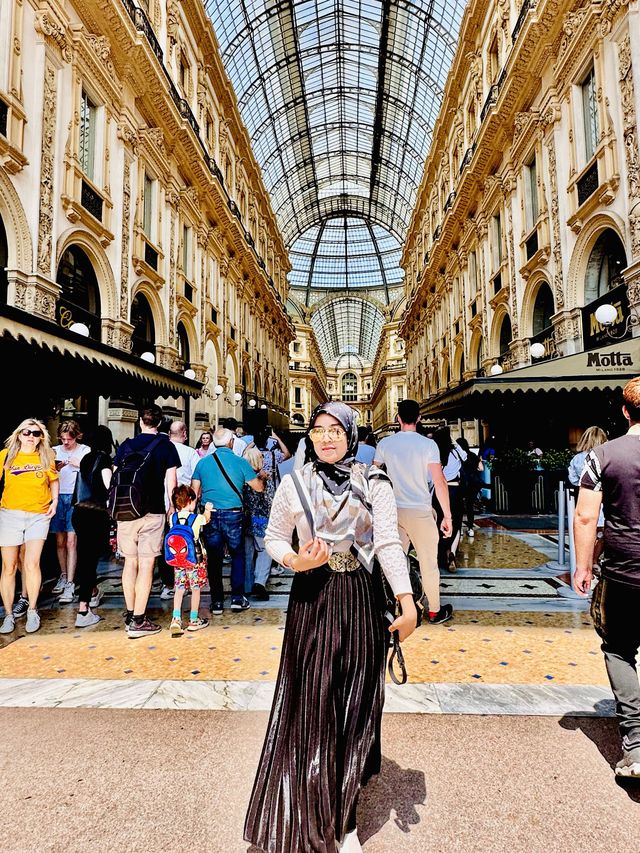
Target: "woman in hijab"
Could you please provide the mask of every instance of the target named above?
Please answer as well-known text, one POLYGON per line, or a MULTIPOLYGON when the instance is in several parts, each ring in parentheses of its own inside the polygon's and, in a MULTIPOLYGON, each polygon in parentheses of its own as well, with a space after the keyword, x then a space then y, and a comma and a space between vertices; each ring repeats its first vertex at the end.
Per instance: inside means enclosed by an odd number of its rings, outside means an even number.
POLYGON ((416 628, 416 614, 407 567, 398 532, 396 507, 391 485, 385 473, 355 461, 358 439, 355 411, 341 402, 328 402, 314 409, 307 436, 312 461, 295 473, 285 476, 275 495, 265 539, 266 548, 278 562, 294 571, 280 666, 270 720, 245 824, 244 838, 268 853, 328 853, 361 851, 355 824, 359 790, 381 767, 380 735, 387 642, 383 612, 381 568, 403 612, 389 627, 403 641, 416 628), (301 544, 297 553, 290 544, 295 527, 301 544))

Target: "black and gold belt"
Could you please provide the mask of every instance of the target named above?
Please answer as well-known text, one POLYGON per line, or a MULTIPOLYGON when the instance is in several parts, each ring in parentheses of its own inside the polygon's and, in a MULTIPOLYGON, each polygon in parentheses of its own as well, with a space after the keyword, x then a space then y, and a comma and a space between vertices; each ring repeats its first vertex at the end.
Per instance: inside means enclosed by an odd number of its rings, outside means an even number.
POLYGON ((328 564, 330 570, 341 573, 354 571, 361 567, 361 563, 354 555, 349 552, 336 552, 329 557, 328 564))

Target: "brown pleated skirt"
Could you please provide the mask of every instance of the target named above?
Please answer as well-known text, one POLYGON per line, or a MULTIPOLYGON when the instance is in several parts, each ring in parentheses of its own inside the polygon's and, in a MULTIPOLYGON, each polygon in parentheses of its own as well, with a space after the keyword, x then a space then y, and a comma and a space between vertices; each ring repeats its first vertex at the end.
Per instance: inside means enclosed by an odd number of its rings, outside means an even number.
POLYGON ((294 576, 283 642, 282 655, 271 714, 243 831, 245 839, 267 853, 335 853, 337 843, 354 828, 360 788, 381 769, 380 728, 384 700, 385 636, 379 589, 379 568, 372 574, 362 568, 352 572, 338 573, 325 568, 294 576))

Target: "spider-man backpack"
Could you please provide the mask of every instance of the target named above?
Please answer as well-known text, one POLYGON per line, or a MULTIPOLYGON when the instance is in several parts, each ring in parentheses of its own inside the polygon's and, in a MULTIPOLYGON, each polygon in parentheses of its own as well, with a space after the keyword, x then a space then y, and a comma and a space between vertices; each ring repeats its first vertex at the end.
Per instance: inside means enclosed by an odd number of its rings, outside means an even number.
POLYGON ((193 525, 197 517, 196 513, 190 513, 186 519, 180 519, 177 512, 172 514, 171 526, 165 537, 164 544, 164 552, 165 562, 172 567, 187 569, 194 569, 200 561, 198 543, 195 538, 193 530, 193 525))

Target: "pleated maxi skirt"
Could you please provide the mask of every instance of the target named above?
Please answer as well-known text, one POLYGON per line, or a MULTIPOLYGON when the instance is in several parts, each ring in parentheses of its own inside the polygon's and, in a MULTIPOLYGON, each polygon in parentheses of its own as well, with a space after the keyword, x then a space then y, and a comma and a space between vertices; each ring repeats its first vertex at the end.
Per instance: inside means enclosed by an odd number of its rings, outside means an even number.
POLYGON ((341 574, 327 568, 294 575, 273 705, 243 832, 245 839, 267 853, 333 853, 345 834, 355 828, 356 810, 361 787, 381 769, 380 729, 384 698, 386 642, 380 595, 381 584, 377 565, 373 575, 363 568, 341 574))

